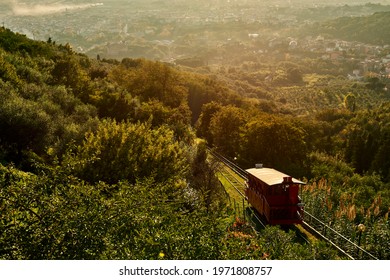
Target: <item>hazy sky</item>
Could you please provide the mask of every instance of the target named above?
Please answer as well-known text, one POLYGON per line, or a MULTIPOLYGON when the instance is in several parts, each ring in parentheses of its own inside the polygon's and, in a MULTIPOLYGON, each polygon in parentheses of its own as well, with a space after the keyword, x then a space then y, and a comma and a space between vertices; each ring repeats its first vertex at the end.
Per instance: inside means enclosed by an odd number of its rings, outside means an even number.
MULTIPOLYGON (((53 0, 0 0, 4 3, 8 4, 8 6, 13 15, 22 16, 38 16, 58 13, 68 11, 70 10, 85 9, 105 4, 118 2, 119 3, 124 1, 128 2, 132 0, 53 0)), ((292 4, 296 3, 319 4, 323 4, 327 3, 332 4, 361 4, 370 2, 375 3, 390 4, 390 0, 257 0, 257 2, 267 4, 287 3, 292 4)), ((145 4, 145 9, 149 3, 156 0, 144 0, 142 1, 137 1, 145 4)), ((203 0, 201 1, 217 2, 222 3, 229 0, 203 0)), ((230 0, 230 2, 240 2, 240 0, 230 0)), ((187 0, 190 3, 197 0, 187 0)), ((250 2, 256 2, 256 0, 250 0, 250 2)), ((167 3, 172 0, 166 0, 167 3)), ((185 2, 186 0, 181 0, 185 2)))
POLYGON ((25 1, 11 0, 6 0, 13 14, 19 16, 32 16, 52 14, 66 11, 80 9, 84 9, 96 6, 103 5, 103 3, 96 2, 92 3, 89 1, 78 1, 80 2, 84 2, 84 4, 75 4, 74 1, 35 1, 32 3, 27 4, 25 1))

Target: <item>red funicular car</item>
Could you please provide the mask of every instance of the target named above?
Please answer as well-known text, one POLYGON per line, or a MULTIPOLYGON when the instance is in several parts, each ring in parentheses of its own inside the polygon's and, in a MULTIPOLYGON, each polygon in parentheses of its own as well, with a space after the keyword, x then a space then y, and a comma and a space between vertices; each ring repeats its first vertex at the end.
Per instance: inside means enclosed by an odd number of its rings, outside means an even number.
POLYGON ((246 197, 248 201, 266 220, 268 224, 277 225, 299 224, 303 222, 303 204, 299 196, 299 187, 305 183, 272 168, 265 168, 260 165, 256 165, 256 168, 247 169, 248 177, 247 186, 245 192, 246 197))

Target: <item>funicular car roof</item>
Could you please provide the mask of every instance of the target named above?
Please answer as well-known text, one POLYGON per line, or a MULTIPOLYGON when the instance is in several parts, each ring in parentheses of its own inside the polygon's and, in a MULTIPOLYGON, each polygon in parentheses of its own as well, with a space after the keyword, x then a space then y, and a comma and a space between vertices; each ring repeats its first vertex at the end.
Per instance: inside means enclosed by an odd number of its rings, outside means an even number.
MULTIPOLYGON (((266 168, 262 167, 263 168, 253 168, 245 170, 247 171, 247 172, 263 182, 270 186, 279 185, 283 183, 285 177, 292 177, 288 175, 274 169, 270 168, 266 168)), ((294 178, 292 178, 292 182, 296 184, 305 184, 305 183, 301 181, 294 178)))

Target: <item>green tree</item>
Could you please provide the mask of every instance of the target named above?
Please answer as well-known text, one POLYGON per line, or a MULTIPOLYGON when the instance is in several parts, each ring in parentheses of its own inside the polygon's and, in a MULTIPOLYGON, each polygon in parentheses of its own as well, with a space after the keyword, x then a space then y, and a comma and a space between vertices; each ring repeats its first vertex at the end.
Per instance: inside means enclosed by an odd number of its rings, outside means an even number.
POLYGON ((213 144, 213 140, 212 133, 210 129, 210 125, 212 117, 220 110, 221 110, 222 106, 219 103, 213 102, 206 104, 202 106, 202 112, 196 124, 197 131, 197 135, 207 140, 208 145, 212 145, 213 144))
POLYGON ((87 72, 80 64, 81 59, 72 53, 66 53, 60 55, 53 59, 55 63, 53 68, 51 72, 52 78, 52 84, 57 85, 63 85, 67 87, 72 89, 75 95, 76 96, 86 103, 90 101, 90 96, 93 95, 93 90, 91 82, 87 72))
POLYGON ((345 136, 347 140, 345 150, 346 160, 352 163, 358 173, 371 172, 377 172, 387 177, 388 172, 387 169, 387 160, 383 159, 383 155, 386 151, 386 146, 388 142, 388 123, 390 119, 389 108, 389 103, 385 103, 376 109, 370 110, 359 111, 355 118, 352 119, 345 131, 345 136))
POLYGON ((22 158, 22 151, 31 149, 36 152, 41 153, 49 142, 52 136, 53 128, 50 117, 42 108, 39 104, 19 97, 14 94, 6 95, 6 93, 0 93, 0 145, 8 151, 11 160, 18 162, 20 162, 22 158))
POLYGON ((164 125, 168 126, 170 128, 174 131, 176 137, 180 140, 186 141, 187 143, 191 142, 193 137, 191 132, 190 125, 190 118, 191 112, 190 112, 187 104, 183 103, 180 106, 173 108, 164 105, 164 103, 157 100, 151 100, 148 102, 143 102, 138 109, 135 116, 135 120, 143 122, 150 121, 153 127, 158 127, 164 125))
POLYGON ((202 207, 192 208, 190 214, 186 205, 190 203, 176 186, 181 180, 177 177, 163 183, 147 178, 133 184, 124 181, 112 186, 102 182, 91 185, 65 173, 60 166, 54 167, 40 166, 39 175, 28 174, 17 170, 11 166, 7 167, 0 165, 0 205, 2 210, 0 214, 0 258, 5 259, 173 259, 219 259, 223 250, 222 240, 227 225, 218 218, 219 212, 205 213, 202 207))
POLYGON ((6 54, 0 49, 0 79, 3 81, 9 81, 13 84, 17 86, 20 82, 19 78, 17 74, 16 67, 10 63, 5 59, 6 54))
POLYGON ((126 122, 117 123, 116 121, 105 120, 99 126, 96 132, 92 132, 87 135, 84 143, 73 150, 70 150, 63 163, 64 167, 70 168, 69 172, 73 172, 82 178, 88 181, 93 182, 103 181, 109 183, 115 183, 121 180, 127 180, 134 183, 137 179, 151 176, 156 178, 157 181, 164 181, 177 174, 185 174, 187 167, 185 155, 185 151, 181 146, 179 142, 175 141, 173 132, 166 127, 162 126, 156 129, 152 129, 150 123, 142 123, 134 124, 126 122))
POLYGON ((242 134, 241 150, 242 158, 252 166, 256 163, 262 163, 267 166, 300 176, 304 174, 304 165, 306 158, 306 153, 307 149, 306 140, 307 133, 300 125, 287 118, 279 118, 264 114, 256 117, 246 124, 242 134))
POLYGON ((303 76, 301 70, 297 67, 291 67, 287 69, 287 78, 291 83, 298 84, 303 82, 303 76))
POLYGON ((104 80, 102 81, 95 81, 95 89, 93 95, 90 96, 90 100, 92 104, 97 107, 99 116, 101 118, 111 118, 117 120, 117 121, 132 120, 135 118, 136 113, 140 106, 139 99, 131 96, 127 91, 120 87, 116 87, 112 84, 104 80))
POLYGON ((375 91, 383 91, 385 84, 383 82, 382 83, 378 77, 371 77, 367 78, 367 88, 368 88, 375 91))
POLYGON ((212 142, 215 147, 223 154, 228 157, 233 158, 236 156, 239 151, 240 137, 240 133, 243 126, 245 122, 245 117, 242 109, 232 106, 227 106, 222 108, 211 117, 209 129, 211 133, 212 137, 212 142))
POLYGON ((137 60, 133 61, 129 59, 122 61, 122 64, 114 68, 109 75, 110 80, 125 88, 129 92, 140 98, 141 102, 146 102, 155 99, 170 107, 177 107, 186 101, 188 93, 181 80, 179 73, 175 70, 160 62, 153 62, 145 60, 137 60))
MULTIPOLYGON (((207 211, 216 211, 225 206, 227 196, 225 190, 221 184, 216 176, 216 174, 220 166, 219 161, 209 160, 207 158, 207 148, 205 140, 199 140, 193 153, 193 158, 191 161, 191 168, 189 176, 189 185, 192 189, 196 191, 196 195, 200 197, 201 203, 205 205, 207 211)), ((193 190, 189 189, 188 191, 190 192, 193 190)))
POLYGON ((349 110, 351 112, 355 112, 356 108, 356 96, 354 94, 350 93, 346 95, 344 99, 344 104, 345 108, 349 110))
POLYGON ((64 176, 59 169, 55 170, 45 169, 40 176, 21 172, 11 166, 6 168, 0 165, 0 204, 2 208, 0 215, 0 257, 7 259, 97 259, 104 248, 104 235, 108 221, 102 217, 108 218, 107 211, 107 204, 100 198, 99 189, 78 181, 73 177, 64 176))

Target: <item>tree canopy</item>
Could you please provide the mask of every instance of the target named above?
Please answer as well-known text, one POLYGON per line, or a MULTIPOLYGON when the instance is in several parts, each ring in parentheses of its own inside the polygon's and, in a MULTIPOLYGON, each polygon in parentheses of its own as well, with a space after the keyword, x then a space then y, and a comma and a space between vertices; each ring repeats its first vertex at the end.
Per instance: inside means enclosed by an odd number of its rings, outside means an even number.
MULTIPOLYGON (((337 258, 336 254, 323 244, 305 245, 292 242, 292 235, 277 228, 266 228, 261 236, 233 215, 226 194, 217 177, 218 165, 207 156, 206 147, 211 146, 245 168, 260 162, 308 180, 308 188, 304 190, 308 205, 319 215, 353 237, 355 223, 370 224, 370 231, 364 238, 381 258, 388 258, 389 252, 382 248, 388 237, 388 222, 390 169, 389 158, 389 96, 378 81, 370 79, 357 83, 315 72, 317 68, 307 63, 304 67, 292 61, 275 64, 277 69, 270 68, 272 61, 245 63, 234 68, 220 69, 212 75, 185 70, 181 67, 144 59, 96 60, 74 52, 70 46, 30 40, 5 28, 0 28, 0 258, 9 259, 257 259, 300 259, 337 258)), ((339 66, 329 63, 329 71, 339 66)))

